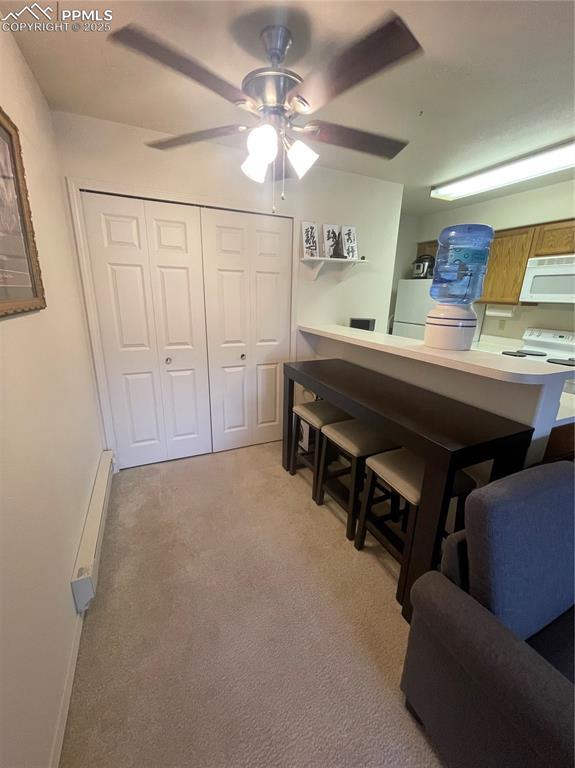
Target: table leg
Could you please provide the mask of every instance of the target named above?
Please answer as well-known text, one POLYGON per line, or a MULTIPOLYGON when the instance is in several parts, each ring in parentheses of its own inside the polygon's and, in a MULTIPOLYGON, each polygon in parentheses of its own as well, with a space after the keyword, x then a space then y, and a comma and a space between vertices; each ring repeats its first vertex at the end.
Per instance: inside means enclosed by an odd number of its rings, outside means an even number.
POLYGON ((507 442, 503 448, 498 451, 494 458, 490 479, 491 482, 522 470, 525 465, 527 455, 531 441, 531 435, 523 435, 507 442))
POLYGON ((294 439, 293 420, 294 388, 294 380, 284 373, 283 410, 283 432, 282 455, 282 465, 285 470, 289 472, 289 459, 292 440, 294 439))
POLYGON ((401 595, 398 587, 397 599, 402 605, 402 615, 410 622, 412 610, 410 595, 412 585, 422 574, 434 568, 437 562, 442 533, 445 527, 455 472, 449 463, 445 466, 428 464, 425 472, 420 504, 418 510, 412 510, 412 514, 416 513, 415 523, 406 540, 400 575, 401 595))

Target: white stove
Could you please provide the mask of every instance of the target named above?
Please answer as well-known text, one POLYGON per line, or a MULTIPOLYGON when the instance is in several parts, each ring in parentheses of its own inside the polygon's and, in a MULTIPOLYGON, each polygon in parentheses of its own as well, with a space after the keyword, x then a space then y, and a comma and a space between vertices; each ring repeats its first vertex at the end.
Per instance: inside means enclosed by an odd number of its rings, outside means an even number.
POLYGON ((575 332, 534 328, 528 328, 523 334, 521 347, 516 350, 505 350, 501 354, 522 358, 540 359, 547 362, 568 367, 575 367, 575 332))

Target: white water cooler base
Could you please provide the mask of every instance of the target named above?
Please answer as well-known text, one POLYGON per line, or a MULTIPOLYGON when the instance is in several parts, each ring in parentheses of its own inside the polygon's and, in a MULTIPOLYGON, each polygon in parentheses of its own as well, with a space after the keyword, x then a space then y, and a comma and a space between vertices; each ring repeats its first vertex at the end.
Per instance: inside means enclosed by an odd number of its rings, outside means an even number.
POLYGON ((424 338, 424 345, 432 348, 450 350, 469 350, 472 345, 477 324, 477 317, 472 305, 456 305, 438 304, 427 313, 424 338))

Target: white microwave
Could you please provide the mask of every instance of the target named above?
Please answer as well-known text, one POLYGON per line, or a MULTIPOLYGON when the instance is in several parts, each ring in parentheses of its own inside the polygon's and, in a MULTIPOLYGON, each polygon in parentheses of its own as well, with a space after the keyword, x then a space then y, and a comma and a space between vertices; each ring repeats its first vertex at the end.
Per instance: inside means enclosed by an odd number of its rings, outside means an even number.
POLYGON ((520 302, 561 303, 575 303, 575 254, 529 258, 520 295, 520 302))

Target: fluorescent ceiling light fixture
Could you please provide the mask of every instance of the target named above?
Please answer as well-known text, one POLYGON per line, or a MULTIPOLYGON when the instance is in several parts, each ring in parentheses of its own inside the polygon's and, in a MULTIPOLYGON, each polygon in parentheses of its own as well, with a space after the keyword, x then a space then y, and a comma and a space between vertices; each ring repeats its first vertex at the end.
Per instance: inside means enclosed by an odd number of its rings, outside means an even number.
POLYGON ((278 134, 274 127, 268 123, 264 123, 251 131, 248 136, 247 141, 247 149, 249 154, 268 164, 274 161, 278 152, 278 134))
POLYGON ((319 155, 304 143, 297 139, 289 148, 287 152, 288 159, 292 167, 300 180, 318 159, 319 155))
POLYGON ((243 173, 252 180, 259 183, 263 183, 266 177, 269 163, 261 158, 252 154, 248 154, 247 158, 241 166, 243 173))
POLYGON ((517 160, 499 166, 432 189, 429 195, 434 198, 450 201, 495 189, 569 168, 575 166, 575 141, 517 160))

